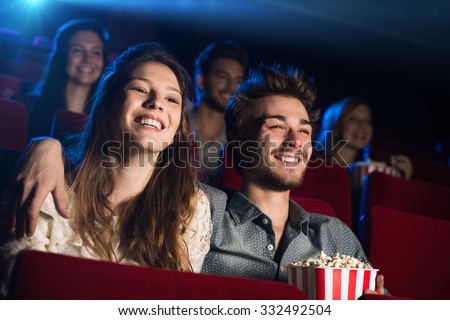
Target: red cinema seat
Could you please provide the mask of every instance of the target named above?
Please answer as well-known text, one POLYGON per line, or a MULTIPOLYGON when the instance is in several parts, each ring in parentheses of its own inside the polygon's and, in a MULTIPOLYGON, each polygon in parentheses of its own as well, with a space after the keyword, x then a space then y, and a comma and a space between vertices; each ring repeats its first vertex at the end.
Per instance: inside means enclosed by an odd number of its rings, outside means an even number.
POLYGON ((349 176, 346 168, 335 165, 333 166, 319 166, 315 168, 308 168, 306 171, 303 183, 298 187, 292 190, 291 191, 291 195, 319 199, 327 202, 334 208, 337 217, 345 223, 351 228, 352 226, 352 210, 351 189, 349 176))
POLYGON ((58 139, 62 140, 68 135, 80 133, 86 125, 88 120, 88 116, 83 114, 73 112, 66 110, 57 110, 54 115, 51 132, 51 136, 58 139))
POLYGON ((236 164, 234 163, 230 154, 227 149, 228 145, 224 148, 223 155, 223 164, 220 169, 221 174, 221 187, 225 189, 236 190, 240 190, 242 183, 242 176, 238 172, 236 168, 236 164))
POLYGON ((428 161, 412 160, 413 170, 412 179, 417 180, 426 181, 443 185, 450 187, 450 167, 446 163, 433 161, 428 161))
POLYGON ((13 59, 0 59, 0 68, 4 74, 10 75, 25 81, 36 83, 36 82, 40 81, 45 69, 45 64, 35 63, 37 62, 21 61, 13 59))
MULTIPOLYGON (((372 138, 370 145, 370 157, 376 160, 382 160, 390 163, 390 156, 383 159, 378 156, 381 153, 392 155, 393 154, 404 154, 413 159, 425 161, 435 161, 440 162, 447 161, 443 157, 436 152, 432 146, 426 146, 412 145, 403 141, 397 140, 392 139, 393 134, 386 133, 386 128, 379 128, 380 130, 375 129, 377 133, 383 133, 388 134, 388 138, 384 138, 379 136, 378 134, 372 138)), ((409 136, 408 141, 414 141, 409 136)), ((398 128, 395 129, 399 132, 398 128)))
POLYGON ((367 240, 365 244, 365 250, 372 265, 376 268, 380 269, 380 273, 385 276, 385 286, 393 295, 416 299, 450 299, 450 292, 447 287, 450 282, 449 266, 450 262, 450 221, 436 219, 422 215, 413 214, 379 206, 373 206, 370 211, 370 217, 364 220, 364 228, 366 232, 367 240))
MULTIPOLYGON (((412 157, 411 161, 413 168, 413 173, 411 179, 432 182, 445 185, 450 187, 450 168, 446 162, 442 160, 436 161, 438 160, 418 160, 412 157)), ((392 153, 388 153, 378 149, 372 148, 370 150, 370 159, 377 161, 381 161, 389 164, 392 153)), ((438 154, 435 156, 438 157, 438 154)))
POLYGON ((70 300, 78 299, 89 300, 142 300, 146 299, 165 300, 192 300, 196 299, 209 300, 229 299, 234 300, 302 300, 307 298, 305 294, 293 286, 280 282, 185 272, 173 271, 91 260, 35 251, 22 251, 18 256, 14 266, 9 287, 9 299, 70 300))
POLYGON ((372 206, 376 205, 412 213, 424 215, 439 219, 450 220, 450 187, 429 182, 414 180, 408 180, 387 175, 378 172, 374 172, 368 176, 363 188, 362 205, 362 216, 364 216, 372 206))
POLYGON ((0 74, 0 97, 6 98, 10 98, 15 97, 19 95, 22 89, 22 84, 20 79, 15 77, 2 74, 0 74))
POLYGON ((10 181, 12 173, 15 167, 18 160, 23 153, 20 151, 2 148, 0 146, 0 199, 2 199, 10 181))
POLYGON ((334 208, 328 203, 324 201, 316 199, 301 197, 295 196, 291 196, 289 197, 308 212, 321 214, 333 217, 337 217, 334 208))
POLYGON ((27 143, 28 127, 28 122, 25 108, 22 103, 17 101, 3 98, 0 97, 0 147, 3 148, 19 151, 23 151, 25 148, 27 143))

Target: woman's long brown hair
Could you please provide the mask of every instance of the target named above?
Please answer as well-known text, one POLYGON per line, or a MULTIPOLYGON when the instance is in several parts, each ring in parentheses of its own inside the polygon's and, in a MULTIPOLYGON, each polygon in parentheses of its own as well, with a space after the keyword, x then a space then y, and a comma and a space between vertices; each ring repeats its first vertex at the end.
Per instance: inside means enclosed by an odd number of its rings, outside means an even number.
POLYGON ((195 175, 192 163, 190 145, 190 96, 192 85, 188 74, 178 62, 158 45, 153 43, 145 43, 130 47, 107 67, 92 101, 90 118, 78 144, 68 154, 75 168, 70 193, 74 215, 74 227, 89 250, 101 259, 108 261, 133 260, 141 265, 179 270, 192 270, 189 262, 187 247, 183 237, 194 214, 197 201, 195 175), (109 147, 112 140, 109 124, 114 98, 123 88, 133 70, 146 62, 156 62, 168 66, 177 77, 183 99, 181 122, 171 145, 161 152, 150 179, 142 192, 114 208, 108 199, 115 189, 116 163, 109 147), (121 256, 116 256, 114 245, 119 239, 121 256))

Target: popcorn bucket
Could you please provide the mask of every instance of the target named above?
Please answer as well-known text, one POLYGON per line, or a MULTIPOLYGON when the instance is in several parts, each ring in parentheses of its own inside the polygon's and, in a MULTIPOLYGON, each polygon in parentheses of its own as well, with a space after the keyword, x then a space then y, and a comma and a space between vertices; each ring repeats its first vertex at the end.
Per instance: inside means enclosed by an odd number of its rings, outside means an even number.
POLYGON ((375 282, 378 269, 335 268, 327 267, 312 267, 288 266, 288 283, 295 286, 307 294, 308 299, 317 300, 356 300, 362 295, 364 290, 368 289, 375 290, 375 282))
POLYGON ((366 161, 361 161, 350 164, 349 168, 351 180, 352 189, 357 190, 363 186, 364 178, 368 175, 373 172, 381 172, 388 175, 395 176, 400 176, 399 172, 395 168, 388 166, 384 162, 366 161))

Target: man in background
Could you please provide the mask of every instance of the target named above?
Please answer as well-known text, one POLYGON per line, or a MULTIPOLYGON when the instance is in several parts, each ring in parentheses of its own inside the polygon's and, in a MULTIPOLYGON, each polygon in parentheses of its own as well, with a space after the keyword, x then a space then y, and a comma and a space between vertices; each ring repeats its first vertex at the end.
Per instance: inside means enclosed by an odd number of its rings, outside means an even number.
POLYGON ((195 63, 195 67, 194 82, 196 94, 195 117, 196 147, 197 157, 203 174, 204 182, 214 185, 218 184, 217 171, 220 164, 218 160, 222 148, 226 143, 224 114, 229 100, 240 83, 245 80, 248 66, 248 56, 244 49, 234 41, 229 40, 225 41, 216 41, 207 46, 197 57, 195 63))

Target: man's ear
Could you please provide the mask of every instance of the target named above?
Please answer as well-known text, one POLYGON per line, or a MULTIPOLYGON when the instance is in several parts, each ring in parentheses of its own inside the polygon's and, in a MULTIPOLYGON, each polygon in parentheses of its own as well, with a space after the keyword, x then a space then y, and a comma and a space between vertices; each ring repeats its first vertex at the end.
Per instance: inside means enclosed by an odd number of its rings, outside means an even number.
POLYGON ((204 82, 204 77, 201 73, 197 78, 197 87, 202 91, 204 91, 205 87, 204 82))

